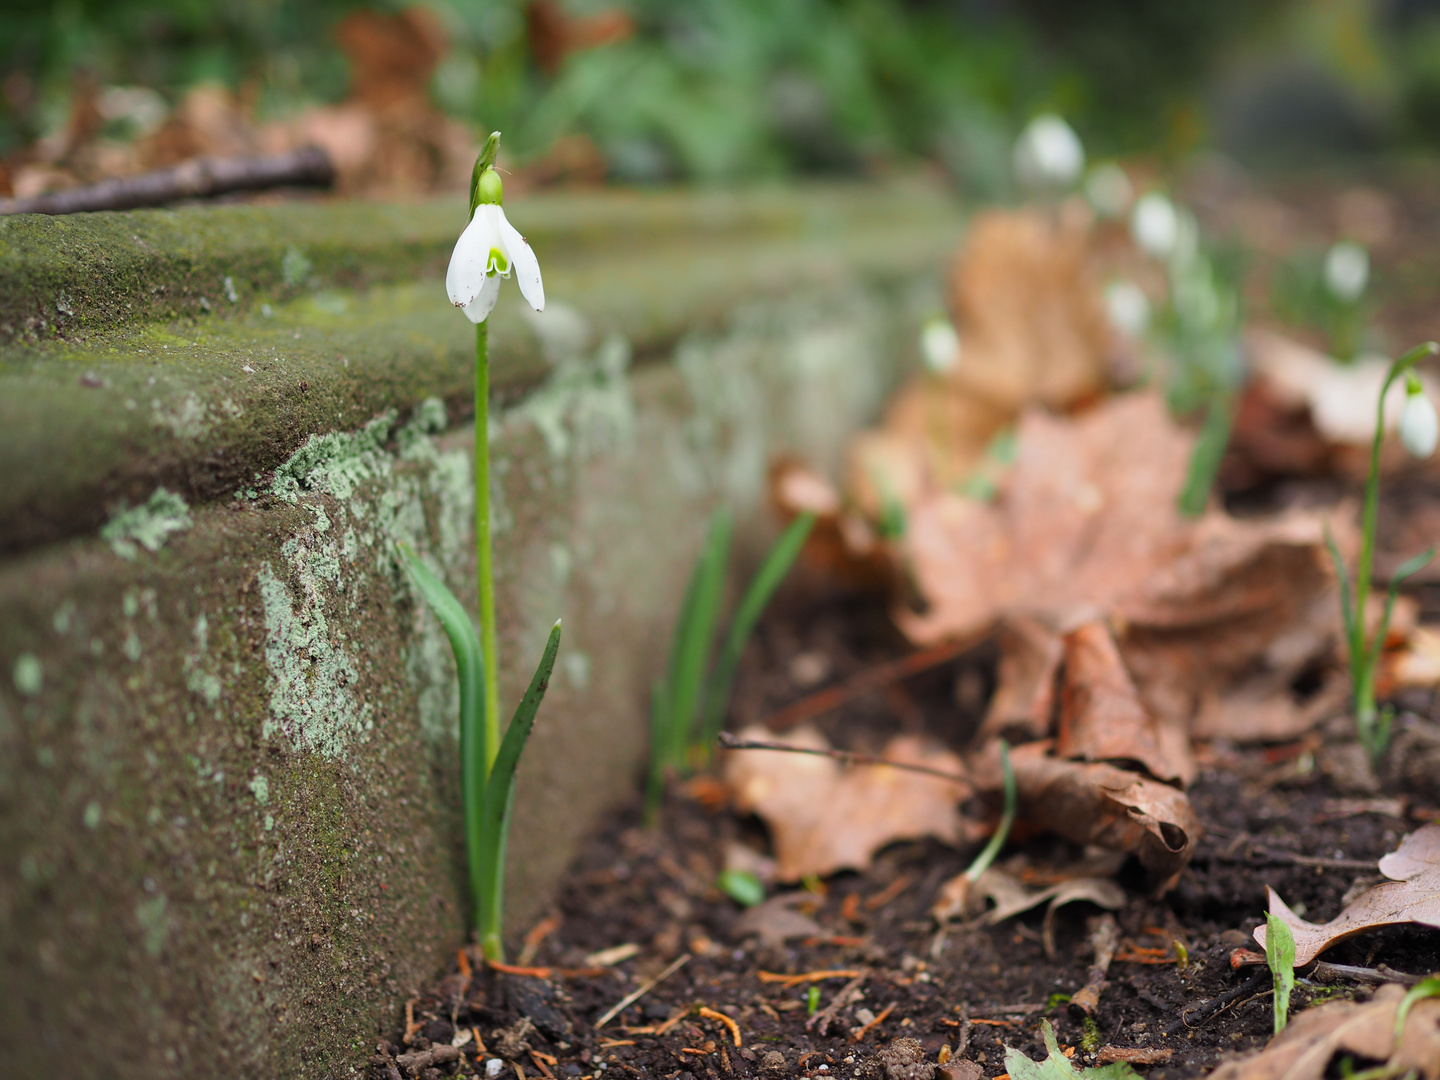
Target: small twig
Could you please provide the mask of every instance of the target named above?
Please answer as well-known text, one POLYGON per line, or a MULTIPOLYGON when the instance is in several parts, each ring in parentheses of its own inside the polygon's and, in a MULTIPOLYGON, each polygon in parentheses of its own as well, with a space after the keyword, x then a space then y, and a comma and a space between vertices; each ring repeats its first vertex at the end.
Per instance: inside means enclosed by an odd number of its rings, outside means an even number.
POLYGON ((1090 943, 1095 960, 1088 972, 1086 984, 1072 996, 1069 1006, 1072 1014, 1079 1014, 1084 1017, 1093 1017, 1098 1009, 1099 999, 1104 988, 1109 966, 1114 958, 1119 940, 1119 928, 1112 914, 1105 913, 1095 920, 1090 936, 1090 943))
POLYGON ((870 1030, 885 1020, 894 1010, 896 1003, 892 1002, 877 1015, 852 1035, 852 1041, 858 1043, 863 1042, 870 1030))
POLYGON ((1230 1005, 1248 996, 1256 996, 1258 991, 1269 992, 1271 979, 1269 969, 1260 969, 1235 987, 1191 1009, 1182 1011, 1178 1020, 1163 1030, 1163 1035, 1172 1035, 1207 1021, 1230 1005))
POLYGON ((721 1022, 729 1029, 734 1044, 738 1049, 743 1044, 738 1024, 729 1016, 717 1010, 703 1006, 698 1009, 698 1015, 721 1022))
POLYGON ((835 970, 819 970, 793 975, 789 975, 761 970, 756 973, 759 980, 766 983, 778 983, 787 988, 809 982, 823 981, 834 978, 856 978, 864 973, 854 969, 837 969, 835 970))
POLYGON ((550 915, 535 925, 525 936, 520 954, 517 958, 517 964, 521 966, 529 965, 538 951, 540 945, 547 937, 561 926, 561 919, 555 915, 550 915))
POLYGON ((91 185, 26 198, 0 199, 0 215, 31 213, 57 215, 84 212, 159 206, 189 198, 203 198, 231 192, 286 186, 331 186, 336 174, 327 152, 317 146, 308 146, 285 154, 226 158, 196 158, 171 167, 134 176, 110 179, 91 185))
POLYGON ((1423 981, 1423 977, 1396 971, 1384 965, 1374 968, 1335 964, 1331 964, 1323 961, 1316 961, 1309 977, 1310 981, 1326 984, 1349 980, 1377 984, 1392 982, 1410 985, 1423 981))
POLYGON ((594 1026, 597 1031, 622 1011, 686 964, 691 958, 691 954, 686 953, 671 963, 658 975, 622 999, 599 1019, 594 1026))
POLYGON ((763 750, 780 751, 829 757, 853 765, 885 766, 929 775, 959 783, 969 784, 968 778, 955 773, 911 763, 895 761, 866 754, 833 748, 803 747, 763 740, 741 739, 729 732, 722 732, 717 739, 722 748, 733 750, 763 750))
POLYGON ((959 1007, 960 1013, 960 1024, 954 1049, 952 1053, 952 1057, 961 1057, 967 1049, 972 1025, 970 1019, 968 1001, 959 1007))
POLYGON ((931 647, 863 671, 837 686, 824 689, 789 705, 772 714, 764 720, 765 726, 774 731, 784 730, 839 706, 859 694, 882 687, 937 666, 974 647, 978 639, 972 637, 931 647))
POLYGON ((869 971, 862 971, 847 983, 824 1009, 808 1019, 806 1025, 807 1029, 817 1029, 819 1037, 825 1037, 830 1027, 839 1011, 860 997, 860 988, 869 975, 869 971))

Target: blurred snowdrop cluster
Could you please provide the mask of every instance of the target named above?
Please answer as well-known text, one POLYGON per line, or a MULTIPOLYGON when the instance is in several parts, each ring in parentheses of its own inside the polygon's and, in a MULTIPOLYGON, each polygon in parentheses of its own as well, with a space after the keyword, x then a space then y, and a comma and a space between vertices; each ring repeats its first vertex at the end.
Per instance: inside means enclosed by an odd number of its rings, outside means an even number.
POLYGON ((921 356, 927 370, 935 374, 944 374, 954 369, 960 360, 961 344, 958 333, 949 318, 937 314, 926 320, 921 328, 920 339, 921 356))

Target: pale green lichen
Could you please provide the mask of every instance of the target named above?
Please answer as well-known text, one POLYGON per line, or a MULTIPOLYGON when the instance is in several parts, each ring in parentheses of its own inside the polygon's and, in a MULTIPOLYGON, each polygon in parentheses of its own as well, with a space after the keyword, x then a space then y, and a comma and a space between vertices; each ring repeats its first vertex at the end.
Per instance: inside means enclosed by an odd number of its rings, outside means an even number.
MULTIPOLYGON (((419 405, 411 419, 396 429, 394 412, 384 414, 358 431, 311 438, 277 473, 272 492, 289 502, 302 502, 312 517, 311 525, 283 545, 284 575, 270 564, 261 569, 259 584, 266 617, 266 658, 269 671, 270 717, 265 726, 266 736, 284 732, 294 744, 335 758, 370 729, 369 705, 358 702, 354 690, 360 674, 346 630, 358 614, 359 597, 348 592, 345 565, 371 559, 376 570, 402 590, 413 587, 396 559, 397 541, 422 551, 429 549, 425 495, 431 495, 438 507, 440 572, 464 566, 472 501, 469 457, 462 451, 440 452, 432 437, 447 424, 443 403, 433 398, 419 405), (396 470, 400 459, 424 468, 396 470)), ((445 634, 422 604, 416 604, 417 631, 405 655, 406 670, 418 697, 421 726, 427 737, 455 736, 458 722, 458 702, 445 634)))
POLYGON ((158 959, 164 950, 170 931, 167 899, 162 895, 139 902, 135 907, 135 915, 143 934, 143 942, 146 953, 153 959, 158 959))
POLYGON ((541 434, 553 460, 564 461, 573 454, 580 460, 627 447, 632 442, 635 419, 635 404, 628 374, 632 354, 627 340, 613 335, 602 342, 593 358, 567 357, 558 362, 549 380, 512 410, 512 415, 528 420, 541 434))
POLYGON ((108 542, 116 555, 128 560, 135 560, 141 547, 156 553, 173 533, 189 529, 193 523, 187 503, 181 496, 159 486, 146 503, 140 506, 120 511, 100 530, 101 537, 108 542))
POLYGON ((195 652, 187 654, 184 661, 186 685, 189 690, 203 698, 207 704, 212 707, 218 703, 222 693, 222 683, 208 656, 208 618, 202 611, 195 622, 194 635, 197 647, 195 652))
POLYGON ((256 775, 249 783, 249 788, 259 805, 264 806, 268 803, 269 793, 268 779, 263 775, 256 775))
POLYGON ((286 251, 282 258, 281 267, 282 277, 286 285, 296 287, 306 282, 313 273, 314 267, 311 261, 300 248, 292 245, 286 251))
POLYGON ((339 758, 351 739, 363 738, 372 725, 369 703, 359 704, 352 689, 359 679, 359 668, 347 651, 347 635, 338 628, 332 630, 321 601, 319 580, 309 565, 307 548, 294 538, 281 548, 296 578, 298 597, 292 597, 290 588, 264 563, 257 574, 266 623, 265 653, 269 677, 269 712, 261 732, 267 739, 283 732, 297 748, 308 749, 330 758, 339 758))
POLYGON ((130 628, 122 646, 122 653, 132 662, 138 662, 142 654, 142 644, 137 632, 130 628))
POLYGON ((40 658, 29 652, 21 654, 16 660, 13 669, 13 680, 17 690, 23 695, 32 697, 40 694, 43 686, 43 667, 40 658))
POLYGON ((312 435, 300 449, 275 470, 270 493, 289 503, 296 503, 303 492, 327 492, 341 499, 349 499, 357 484, 388 472, 392 463, 384 447, 396 420, 395 410, 387 410, 357 431, 312 435))

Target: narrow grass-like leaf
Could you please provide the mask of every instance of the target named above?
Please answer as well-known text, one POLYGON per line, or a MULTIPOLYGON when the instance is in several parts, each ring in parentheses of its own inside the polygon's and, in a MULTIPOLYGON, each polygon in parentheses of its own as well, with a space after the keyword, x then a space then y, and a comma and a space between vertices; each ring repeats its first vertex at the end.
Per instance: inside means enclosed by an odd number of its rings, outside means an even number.
POLYGON ((1355 626, 1351 584, 1347 568, 1327 522, 1324 529, 1324 534, 1327 548, 1331 556, 1340 590, 1342 617, 1347 642, 1353 642, 1355 626))
POLYGON ((506 851, 517 767, 548 685, 558 652, 561 636, 561 623, 557 621, 550 632, 541 660, 502 740, 485 791, 482 830, 481 868, 482 880, 480 925, 482 950, 488 959, 503 960, 503 942, 501 937, 506 851))
POLYGON ((695 722, 706 671, 711 655, 728 560, 732 527, 731 515, 722 508, 713 515, 703 550, 692 577, 693 595, 680 634, 677 662, 673 666, 670 684, 671 700, 667 766, 680 767, 695 722))
POLYGON ((399 548, 403 564, 425 600, 438 617, 452 647, 458 674, 462 813, 473 919, 478 926, 480 899, 483 883, 481 873, 481 821, 489 753, 483 714, 484 704, 485 670, 479 636, 464 607, 447 586, 408 546, 401 544, 399 548))
POLYGON ((652 684, 650 715, 650 758, 646 785, 643 818, 645 826, 653 824, 654 817, 663 798, 665 773, 668 762, 665 751, 670 736, 669 714, 670 696, 666 680, 657 678, 652 684))
POLYGON ((1273 988, 1274 1034, 1279 1035, 1288 1022, 1289 1001, 1294 982, 1295 941, 1289 925, 1272 913, 1267 913, 1266 953, 1268 966, 1272 974, 1273 988))
POLYGON ((1185 516, 1196 517, 1203 512, 1230 437, 1231 427, 1231 404, 1228 395, 1216 395, 1211 399, 1201 431, 1191 455, 1185 484, 1179 500, 1179 508, 1185 516))
POLYGON ((1008 743, 1002 739, 1000 745, 1004 790, 1004 807, 999 825, 989 841, 965 872, 965 876, 972 882, 977 881, 981 875, 994 861, 1007 838, 1015 818, 1017 803, 1017 785, 1009 757, 1008 743))
POLYGON ((815 515, 806 511, 794 520, 774 543, 746 591, 736 612, 706 687, 704 706, 704 721, 697 744, 701 758, 708 757, 723 725, 731 687, 741 654, 761 615, 802 549, 814 525, 815 515))
POLYGON ((1397 1009, 1394 1031, 1394 1039, 1397 1049, 1402 1039, 1405 1023, 1410 1011, 1418 1001, 1431 997, 1440 997, 1440 976, 1431 976, 1415 984, 1405 995, 1397 1009))

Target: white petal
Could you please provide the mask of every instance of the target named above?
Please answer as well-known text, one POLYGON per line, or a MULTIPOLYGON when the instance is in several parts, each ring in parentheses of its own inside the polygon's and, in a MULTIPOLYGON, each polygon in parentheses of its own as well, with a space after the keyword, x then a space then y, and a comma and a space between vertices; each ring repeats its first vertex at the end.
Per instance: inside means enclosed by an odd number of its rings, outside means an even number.
POLYGON ((498 223, 503 250, 509 261, 522 294, 536 311, 543 310, 545 305, 544 289, 537 259, 530 246, 514 227, 510 224, 501 212, 498 223))
POLYGON ((451 302, 461 308, 472 302, 486 285, 486 269, 490 250, 498 240, 492 217, 478 212, 458 239, 447 270, 446 287, 451 302))
POLYGON ((499 275, 492 274, 487 276, 480 291, 472 301, 461 308, 464 313, 471 322, 477 324, 484 321, 495 307, 499 295, 501 279, 499 275))

